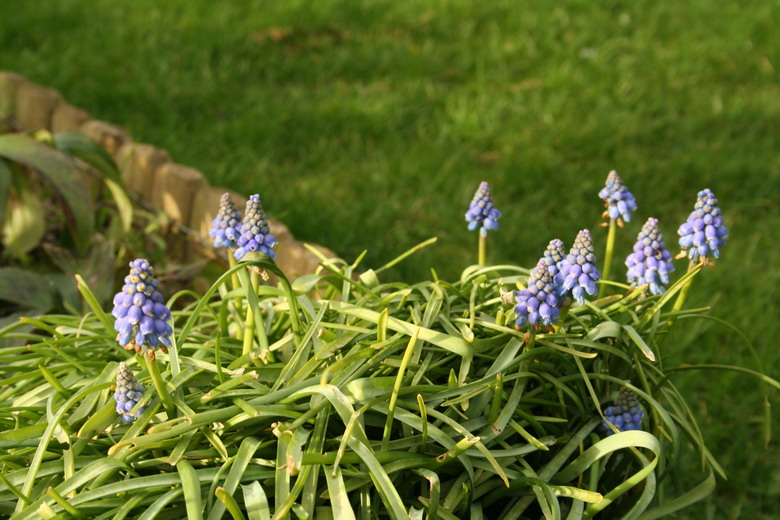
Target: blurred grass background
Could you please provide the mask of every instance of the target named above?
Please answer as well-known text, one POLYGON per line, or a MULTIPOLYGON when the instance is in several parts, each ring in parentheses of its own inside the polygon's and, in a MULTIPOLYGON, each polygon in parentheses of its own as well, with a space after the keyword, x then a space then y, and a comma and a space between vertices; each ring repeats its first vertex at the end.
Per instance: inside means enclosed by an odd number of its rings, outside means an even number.
MULTIPOLYGON (((425 238, 436 235, 440 242, 397 267, 393 274, 413 281, 427 276, 432 265, 442 277, 454 277, 476 257, 476 233, 467 233, 463 215, 480 180, 490 181, 502 218, 500 231, 490 236, 490 260, 533 265, 550 238, 561 237, 569 246, 579 228, 590 227, 601 251, 607 231, 597 228, 603 206, 596 195, 610 169, 616 168, 639 202, 635 219, 618 235, 619 257, 627 254, 645 218, 658 216, 671 250, 676 243, 676 228, 690 213, 698 190, 709 186, 719 197, 731 237, 716 268, 707 270, 695 283, 691 305, 714 305, 714 315, 735 324, 754 344, 769 375, 780 376, 778 346, 780 191, 780 87, 777 69, 780 65, 780 2, 761 0, 638 2, 566 0, 554 3, 445 1, 306 2, 173 0, 0 2, 0 68, 18 71, 32 80, 59 89, 68 100, 99 118, 124 126, 135 139, 168 149, 176 161, 201 169, 213 183, 246 193, 259 192, 269 213, 287 223, 298 238, 323 243, 349 259, 369 248, 365 264, 376 267, 425 238)), ((695 406, 706 440, 730 476, 712 499, 679 517, 774 518, 780 508, 780 463, 776 440, 764 446, 761 422, 763 399, 760 385, 743 375, 714 372, 684 373, 675 376, 695 406)), ((670 337, 664 352, 670 363, 731 363, 756 368, 740 335, 716 323, 702 322, 670 337)), ((772 413, 775 438, 780 434, 778 413, 772 413)))

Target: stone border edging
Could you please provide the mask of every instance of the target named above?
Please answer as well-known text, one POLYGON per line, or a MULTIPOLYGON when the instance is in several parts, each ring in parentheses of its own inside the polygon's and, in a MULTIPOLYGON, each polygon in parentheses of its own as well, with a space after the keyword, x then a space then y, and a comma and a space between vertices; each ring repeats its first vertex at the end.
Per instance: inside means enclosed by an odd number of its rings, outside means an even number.
MULTIPOLYGON (((55 133, 66 131, 78 131, 99 143, 112 157, 120 169, 126 188, 148 203, 164 212, 175 221, 190 229, 200 241, 211 242, 208 232, 219 205, 220 196, 228 191, 240 209, 247 196, 232 191, 211 186, 200 171, 172 161, 166 151, 148 144, 133 142, 129 134, 119 127, 103 121, 92 119, 88 112, 67 103, 59 92, 30 82, 20 74, 0 70, 0 132, 6 130, 4 121, 10 116, 24 128, 32 131, 45 130, 55 133)), ((319 265, 320 259, 302 245, 282 222, 270 220, 271 233, 279 240, 276 263, 289 276, 313 273, 319 265)), ((336 257, 331 250, 316 244, 309 244, 328 257, 336 257)), ((213 256, 213 251, 203 247, 205 255, 213 256)))

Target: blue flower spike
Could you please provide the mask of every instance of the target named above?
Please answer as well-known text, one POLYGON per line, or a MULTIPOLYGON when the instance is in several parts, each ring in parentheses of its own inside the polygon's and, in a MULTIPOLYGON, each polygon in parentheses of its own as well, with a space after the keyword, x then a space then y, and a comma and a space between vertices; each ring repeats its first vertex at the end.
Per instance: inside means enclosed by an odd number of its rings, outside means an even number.
POLYGON ((143 356, 147 356, 151 360, 155 360, 155 351, 159 349, 167 353, 167 349, 171 344, 172 329, 168 322, 172 315, 163 301, 163 296, 158 290, 158 282, 148 261, 144 259, 137 259, 130 262, 130 274, 125 277, 123 289, 116 294, 113 300, 114 306, 112 314, 115 318, 115 328, 119 345, 128 350, 133 350, 143 356))
POLYGON ((516 325, 518 329, 527 324, 539 328, 543 326, 548 327, 557 322, 560 314, 560 297, 554 287, 554 278, 543 257, 532 271, 527 281, 527 288, 516 292, 515 296, 517 303, 515 307, 516 325))
POLYGON ((585 301, 584 294, 595 296, 597 292, 596 282, 600 280, 600 274, 595 264, 596 260, 591 237, 589 230, 585 229, 579 232, 575 240, 574 244, 566 258, 559 263, 558 267, 563 278, 561 290, 562 295, 571 294, 582 306, 585 301))
POLYGON ((238 246, 237 241, 241 235, 242 227, 242 217, 240 212, 228 193, 226 193, 221 196, 219 209, 216 216, 212 222, 212 227, 208 235, 214 238, 213 244, 215 248, 219 248, 236 249, 238 246))
POLYGON ((710 189, 704 189, 698 193, 697 199, 694 210, 685 222, 678 228, 679 241, 682 251, 678 257, 688 256, 691 262, 701 262, 706 263, 708 255, 719 259, 719 248, 725 244, 728 233, 721 216, 721 211, 718 205, 718 200, 710 189))
POLYGON ((634 197, 628 190, 615 170, 612 170, 608 175, 606 182, 605 187, 600 190, 599 197, 604 200, 607 208, 603 216, 617 221, 618 225, 622 226, 623 222, 630 222, 631 218, 631 212, 637 210, 637 205, 634 197))
POLYGON ((559 294, 563 283, 563 277, 559 270, 558 265, 566 258, 565 245, 561 240, 556 238, 550 241, 540 262, 544 262, 553 277, 555 289, 559 294))
POLYGON ((242 225, 242 232, 237 242, 238 247, 234 253, 235 260, 241 260, 246 253, 255 251, 266 254, 272 258, 276 258, 276 254, 273 249, 277 244, 276 238, 270 234, 270 228, 258 194, 254 194, 247 200, 242 225))
POLYGON ((632 287, 647 285, 652 295, 659 295, 666 292, 666 285, 670 282, 669 275, 674 269, 671 253, 666 249, 662 234, 658 227, 658 220, 654 218, 649 218, 639 233, 632 252, 628 256, 624 264, 628 267, 627 278, 632 287))
POLYGON ((116 373, 116 389, 114 395, 116 403, 116 411, 120 415, 122 422, 127 424, 131 423, 141 415, 145 410, 146 406, 140 407, 133 415, 132 411, 141 399, 144 393, 144 387, 136 378, 132 371, 125 362, 121 362, 116 373))
POLYGON ((492 231, 497 230, 499 226, 498 221, 501 216, 501 212, 494 207, 489 185, 487 182, 482 182, 475 194, 465 215, 465 219, 468 223, 468 229, 472 231, 480 228, 480 235, 486 235, 488 230, 492 231))
POLYGON ((644 413, 640 406, 635 392, 623 387, 613 405, 603 411, 607 421, 602 421, 602 427, 606 432, 607 437, 614 433, 608 422, 616 427, 619 432, 641 430, 641 425, 644 415, 644 413))

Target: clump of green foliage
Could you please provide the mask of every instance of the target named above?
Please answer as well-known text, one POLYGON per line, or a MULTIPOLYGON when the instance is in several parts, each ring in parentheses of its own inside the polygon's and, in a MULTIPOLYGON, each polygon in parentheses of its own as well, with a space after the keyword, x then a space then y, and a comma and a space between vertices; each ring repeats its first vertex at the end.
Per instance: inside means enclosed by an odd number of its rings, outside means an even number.
POLYGON ((23 316, 68 308, 74 312, 82 306, 72 278, 77 273, 87 279, 99 299, 104 302, 113 291, 115 267, 124 263, 129 255, 141 252, 155 256, 165 247, 162 239, 148 240, 149 234, 130 232, 154 221, 152 214, 134 208, 121 180, 118 168, 104 149, 83 135, 75 132, 50 133, 42 131, 31 136, 21 133, 0 134, 0 297, 0 327, 12 323, 23 316))
MULTIPOLYGON (((672 381, 681 368, 665 367, 662 349, 669 328, 700 315, 701 309, 671 308, 704 265, 694 265, 661 295, 646 296, 643 288, 607 281, 618 293, 567 308, 556 327, 519 331, 514 326, 514 301, 505 294, 525 284, 530 271, 514 265, 468 266, 457 280, 434 279, 413 284, 381 280, 386 270, 405 256, 358 275, 362 256, 352 263, 322 257, 321 272, 289 281, 269 257, 251 252, 220 276, 205 294, 179 291, 166 302, 173 311, 174 338, 167 354, 158 353, 156 361, 131 358, 116 344, 113 323, 82 279, 78 287, 92 311, 85 316, 50 314, 29 320, 37 329, 21 333, 14 324, 0 330, 0 337, 16 340, 18 346, 0 351, 5 377, 0 392, 0 454, 0 511, 15 518, 58 517, 221 518, 226 511, 236 519, 349 518, 588 518, 602 511, 611 518, 662 518, 709 495, 723 471, 705 445, 694 414, 672 381), (126 361, 147 390, 135 407, 146 410, 130 425, 119 420, 111 390, 119 362, 126 361), (602 427, 603 412, 624 388, 634 391, 644 412, 643 431, 612 432, 602 427), (678 485, 673 476, 691 448, 699 454, 701 480, 678 485), (257 285, 257 270, 275 275, 276 282, 257 285)), ((780 389, 778 382, 754 372, 766 384, 780 389)))

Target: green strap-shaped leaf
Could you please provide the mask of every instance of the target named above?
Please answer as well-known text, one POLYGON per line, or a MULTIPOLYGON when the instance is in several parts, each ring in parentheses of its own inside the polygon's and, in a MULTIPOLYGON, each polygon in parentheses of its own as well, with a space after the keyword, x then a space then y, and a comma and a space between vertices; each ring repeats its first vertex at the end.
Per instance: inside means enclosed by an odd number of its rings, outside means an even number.
MULTIPOLYGON (((61 483, 55 487, 56 492, 63 496, 67 496, 70 492, 83 486, 100 476, 112 473, 120 468, 126 467, 125 462, 112 458, 103 458, 91 462, 61 483)), ((38 497, 36 501, 30 504, 18 515, 13 517, 22 520, 28 518, 34 518, 36 510, 43 502, 46 497, 38 497)), ((69 501, 71 505, 76 506, 83 502, 78 502, 78 500, 70 499, 69 501)), ((59 471, 62 471, 62 461, 57 461, 59 471)), ((19 503, 24 504, 21 500, 19 503)))
POLYGON ((436 512, 438 508, 440 496, 440 480, 438 474, 432 471, 421 468, 414 470, 414 472, 426 479, 429 483, 430 497, 430 501, 427 507, 428 511, 427 517, 429 520, 437 518, 436 512))
MULTIPOLYGON (((30 464, 24 485, 21 491, 25 496, 29 496, 36 481, 36 476, 49 443, 60 420, 66 411, 74 404, 92 392, 99 391, 111 386, 110 382, 97 385, 93 385, 83 389, 74 395, 64 403, 54 415, 53 419, 48 424, 46 429, 41 437, 40 441, 30 464)), ((16 508, 16 512, 21 511, 24 505, 23 502, 19 502, 16 508)))
POLYGON ((94 211, 87 192, 82 183, 73 164, 64 156, 55 150, 22 134, 6 134, 0 136, 0 156, 36 168, 50 183, 62 198, 65 204, 69 218, 69 224, 77 246, 83 250, 89 241, 93 230, 94 218, 94 211))
MULTIPOLYGON (((418 339, 433 344, 463 357, 469 358, 473 357, 473 347, 459 335, 457 337, 440 332, 431 329, 419 327, 418 339)), ((380 313, 353 305, 340 302, 330 301, 328 303, 331 309, 367 321, 377 324, 380 319, 380 313)), ((390 317, 388 320, 387 327, 392 330, 411 336, 417 328, 414 324, 390 317)))
POLYGON ((325 466, 324 472, 327 482, 329 496, 334 517, 340 520, 355 520, 355 515, 350 503, 339 466, 329 467, 325 466))
POLYGON ((186 459, 181 459, 176 463, 176 468, 181 478, 187 513, 188 520, 198 520, 202 519, 203 507, 200 482, 198 478, 197 474, 191 464, 186 459))
MULTIPOLYGON (((651 434, 643 431, 627 431, 615 434, 598 442, 583 453, 553 478, 555 482, 566 483, 575 478, 598 460, 612 452, 627 448, 645 448, 655 453, 653 459, 648 461, 642 454, 636 454, 644 462, 644 467, 605 495, 603 501, 591 505, 585 512, 592 515, 608 506, 617 498, 647 478, 650 483, 652 473, 656 466, 661 455, 661 446, 657 438, 651 434)), ((652 483, 656 482, 653 476, 652 483)), ((635 512, 640 513, 641 509, 635 512)))
POLYGON ((153 520, 162 512, 165 507, 176 499, 184 491, 180 488, 176 488, 162 495, 149 506, 139 518, 139 520, 153 520))
POLYGON ((256 481, 250 484, 242 486, 245 506, 249 520, 270 520, 271 516, 268 501, 265 493, 259 482, 256 481))
MULTIPOLYGON (((260 443, 258 439, 251 437, 247 437, 242 442, 240 446, 224 484, 222 487, 228 495, 232 495, 236 490, 239 484, 242 479, 251 459, 260 443)), ((221 501, 215 503, 208 516, 208 520, 217 520, 222 517, 226 507, 225 503, 221 501)))
POLYGON ((674 499, 668 500, 664 504, 647 511, 640 516, 638 520, 654 520, 667 517, 671 514, 703 499, 709 495, 715 490, 716 484, 716 480, 713 472, 710 472, 706 479, 695 487, 684 494, 674 499))
POLYGON ((217 487, 215 494, 222 504, 227 508, 234 520, 246 520, 239 505, 230 493, 222 487, 217 487))
POLYGON ((655 355, 638 332, 630 325, 623 325, 623 329, 634 343, 650 361, 656 361, 655 355))
POLYGON ((586 337, 587 340, 592 341, 596 341, 602 338, 619 338, 622 332, 620 323, 612 321, 605 321, 600 323, 595 327, 590 330, 586 337))
POLYGON ((118 415, 116 411, 116 403, 112 400, 107 403, 87 420, 78 432, 77 437, 81 439, 89 439, 94 431, 100 431, 104 430, 109 426, 117 419, 118 415))
POLYGON ((693 279, 703 267, 704 263, 697 263, 692 267, 680 278, 673 284, 666 291, 653 306, 646 310, 644 315, 639 319, 638 328, 642 329, 650 323, 656 313, 657 313, 693 279))
MULTIPOLYGON (((377 459, 376 455, 369 442, 365 432, 360 425, 356 425, 354 432, 348 442, 349 447, 359 456, 368 469, 370 475, 391 517, 395 520, 403 520, 408 518, 408 513, 398 492, 384 469, 377 459)), ((291 395, 289 399, 293 401, 300 397, 318 394, 327 398, 346 426, 355 411, 347 397, 336 387, 332 385, 316 385, 301 390, 291 395)))

